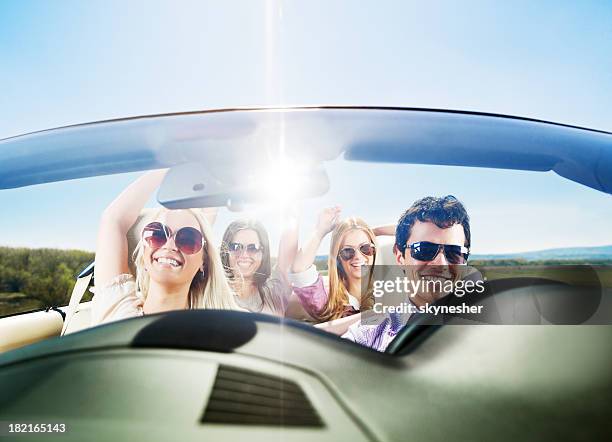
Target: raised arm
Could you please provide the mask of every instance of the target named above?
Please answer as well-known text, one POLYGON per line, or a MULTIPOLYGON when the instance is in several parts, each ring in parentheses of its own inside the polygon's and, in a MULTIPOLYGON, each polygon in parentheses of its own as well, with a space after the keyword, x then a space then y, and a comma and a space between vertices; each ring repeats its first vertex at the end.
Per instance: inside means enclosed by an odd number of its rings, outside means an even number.
POLYGON ((309 239, 298 252, 293 263, 292 268, 292 273, 299 273, 308 269, 314 262, 316 254, 322 240, 327 234, 333 230, 338 221, 341 210, 339 206, 324 209, 319 215, 315 230, 309 239))
POLYGON ((298 222, 297 210, 294 207, 286 210, 284 217, 284 225, 280 240, 278 254, 277 267, 284 279, 287 280, 287 274, 291 268, 297 254, 298 250, 299 220, 298 222))
POLYGON ((373 228, 373 233, 377 236, 395 236, 397 224, 390 224, 388 225, 378 226, 373 228))
POLYGON ((145 174, 132 183, 106 208, 101 216, 97 239, 94 276, 96 285, 102 287, 107 285, 117 276, 124 273, 129 273, 127 232, 137 219, 142 209, 153 192, 160 184, 166 173, 166 170, 155 170, 145 174))
POLYGON ((201 209, 206 219, 209 223, 211 227, 214 226, 215 222, 217 218, 219 208, 217 207, 208 207, 201 209))

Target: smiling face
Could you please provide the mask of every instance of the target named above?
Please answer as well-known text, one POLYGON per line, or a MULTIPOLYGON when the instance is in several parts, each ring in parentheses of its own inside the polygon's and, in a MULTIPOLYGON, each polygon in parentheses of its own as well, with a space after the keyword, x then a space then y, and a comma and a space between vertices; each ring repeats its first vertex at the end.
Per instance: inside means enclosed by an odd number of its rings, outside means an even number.
MULTIPOLYGON (((420 261, 412 257, 408 246, 403 255, 400 250, 395 249, 396 260, 399 265, 405 266, 406 275, 412 279, 417 280, 417 279, 438 280, 443 283, 448 280, 456 280, 459 275, 459 266, 455 265, 450 265, 443 251, 440 251, 436 257, 430 261, 420 261)), ((407 245, 424 241, 441 244, 464 246, 466 241, 464 230, 462 224, 455 224, 447 228, 441 228, 431 222, 427 222, 415 221, 410 234, 406 243, 407 245)), ((432 303, 446 295, 444 292, 419 293, 413 298, 413 302, 417 305, 423 305, 426 303, 432 303)))
POLYGON ((342 269, 349 280, 360 280, 362 275, 361 265, 372 265, 374 261, 374 256, 366 256, 359 251, 359 247, 364 244, 371 244, 371 241, 367 234, 361 229, 350 229, 343 237, 340 242, 339 250, 341 251, 345 248, 349 247, 355 250, 354 256, 350 260, 345 260, 339 257, 338 260, 342 269))
POLYGON ((244 245, 241 250, 229 253, 229 264, 233 274, 236 276, 248 279, 252 278, 254 274, 258 271, 262 264, 263 254, 261 250, 261 244, 259 236, 255 230, 251 229, 243 229, 236 232, 233 236, 230 242, 244 245), (255 253, 247 252, 247 246, 253 243, 259 251, 255 253))
MULTIPOLYGON (((161 247, 154 249, 145 242, 144 253, 145 270, 149 273, 151 280, 159 284, 173 286, 179 286, 191 283, 195 275, 204 265, 204 247, 194 254, 186 254, 177 248, 174 235, 166 241, 161 247)), ((201 232, 201 228, 195 217, 187 210, 162 211, 155 221, 163 223, 175 234, 180 228, 191 227, 201 232)))

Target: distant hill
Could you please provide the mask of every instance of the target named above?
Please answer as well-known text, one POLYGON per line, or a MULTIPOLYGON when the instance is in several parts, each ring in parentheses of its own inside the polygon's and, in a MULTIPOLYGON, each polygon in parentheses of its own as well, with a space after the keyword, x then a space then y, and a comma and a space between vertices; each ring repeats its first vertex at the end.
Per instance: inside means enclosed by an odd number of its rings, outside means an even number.
POLYGON ((474 260, 504 260, 508 259, 532 261, 551 260, 612 260, 612 245, 607 246, 560 248, 509 254, 492 254, 472 255, 470 258, 474 260))
MULTIPOLYGON (((580 261, 612 261, 612 245, 607 246, 560 248, 505 254, 481 254, 471 255, 470 259, 474 261, 477 260, 485 261, 496 260, 513 260, 536 261, 557 260, 580 261)), ((327 255, 317 255, 316 259, 317 267, 322 266, 326 268, 327 255)))

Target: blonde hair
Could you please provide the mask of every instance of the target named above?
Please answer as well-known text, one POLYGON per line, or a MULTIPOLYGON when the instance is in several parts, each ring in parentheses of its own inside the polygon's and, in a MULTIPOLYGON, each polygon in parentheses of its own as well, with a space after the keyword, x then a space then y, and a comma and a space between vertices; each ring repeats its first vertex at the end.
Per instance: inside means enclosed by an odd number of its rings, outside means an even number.
MULTIPOLYGON (((189 290, 188 301, 190 309, 225 309, 242 310, 236 303, 233 293, 229 286, 218 252, 212 241, 212 230, 202 211, 198 209, 187 209, 197 221, 206 242, 203 251, 204 272, 198 271, 192 280, 189 290)), ((133 253, 133 258, 136 271, 136 279, 138 288, 146 299, 149 290, 150 280, 150 274, 145 270, 144 249, 144 243, 141 237, 133 253)), ((165 209, 163 208, 148 215, 142 225, 155 220, 165 209)))
MULTIPOLYGON (((372 244, 375 244, 375 234, 367 224, 362 219, 353 217, 340 222, 334 229, 332 233, 330 248, 328 259, 329 292, 328 301, 325 307, 317 319, 324 321, 332 320, 341 317, 344 309, 344 305, 348 303, 348 282, 347 277, 338 261, 338 256, 342 240, 346 233, 355 229, 363 231, 368 237, 372 244)), ((372 289, 372 272, 368 272, 368 290, 362 296, 360 307, 361 311, 371 309, 373 304, 372 289)))

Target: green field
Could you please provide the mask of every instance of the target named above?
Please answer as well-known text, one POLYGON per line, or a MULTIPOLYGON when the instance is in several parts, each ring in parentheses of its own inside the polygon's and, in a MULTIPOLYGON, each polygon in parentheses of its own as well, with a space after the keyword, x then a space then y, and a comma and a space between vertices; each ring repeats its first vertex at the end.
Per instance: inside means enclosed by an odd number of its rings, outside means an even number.
POLYGON ((477 266, 489 280, 493 280, 506 278, 527 277, 536 277, 555 280, 574 285, 584 285, 588 286, 597 285, 608 288, 612 288, 612 266, 592 266, 593 272, 590 271, 588 267, 576 266, 551 266, 529 265, 521 265, 517 266, 477 266))

